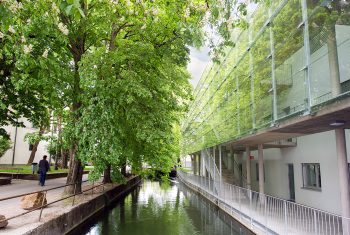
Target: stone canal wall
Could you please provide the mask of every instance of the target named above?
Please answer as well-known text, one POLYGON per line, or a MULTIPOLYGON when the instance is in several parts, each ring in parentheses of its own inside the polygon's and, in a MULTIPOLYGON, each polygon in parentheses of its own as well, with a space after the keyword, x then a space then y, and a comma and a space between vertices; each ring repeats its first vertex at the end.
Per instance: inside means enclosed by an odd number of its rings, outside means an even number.
POLYGON ((36 228, 26 233, 26 235, 58 235, 65 234, 70 232, 82 224, 86 221, 90 219, 99 212, 128 193, 134 188, 140 184, 141 180, 140 176, 136 176, 130 179, 129 179, 127 183, 123 185, 118 185, 108 190, 102 194, 96 197, 91 200, 84 203, 78 205, 70 210, 70 211, 48 221, 36 228))

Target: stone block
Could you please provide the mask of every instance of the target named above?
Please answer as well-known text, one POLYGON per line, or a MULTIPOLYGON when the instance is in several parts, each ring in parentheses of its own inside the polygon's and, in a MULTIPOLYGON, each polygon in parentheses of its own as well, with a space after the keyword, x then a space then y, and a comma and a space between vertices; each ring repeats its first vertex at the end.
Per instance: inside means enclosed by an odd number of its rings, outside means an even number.
POLYGON ((30 210, 38 208, 43 205, 46 205, 47 203, 46 197, 44 192, 38 192, 40 193, 35 193, 24 196, 21 200, 21 208, 26 210, 30 210), (44 199, 44 203, 43 201, 44 199))
POLYGON ((3 228, 7 226, 8 225, 8 221, 7 221, 5 216, 4 215, 0 215, 0 228, 3 228))

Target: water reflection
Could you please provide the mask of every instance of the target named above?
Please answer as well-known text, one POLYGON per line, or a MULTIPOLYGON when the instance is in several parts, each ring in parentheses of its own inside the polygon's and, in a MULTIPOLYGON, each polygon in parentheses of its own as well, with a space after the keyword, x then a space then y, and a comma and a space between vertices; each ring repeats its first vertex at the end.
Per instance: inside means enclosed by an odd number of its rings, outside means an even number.
POLYGON ((232 222, 230 218, 222 214, 212 205, 202 198, 190 191, 182 184, 162 185, 158 182, 145 181, 143 184, 118 203, 116 207, 111 210, 105 215, 85 233, 78 233, 92 235, 100 234, 104 235, 109 234, 144 234, 142 235, 175 234, 183 235, 192 234, 197 235, 201 234, 205 235, 226 234, 244 234, 237 225, 232 222))

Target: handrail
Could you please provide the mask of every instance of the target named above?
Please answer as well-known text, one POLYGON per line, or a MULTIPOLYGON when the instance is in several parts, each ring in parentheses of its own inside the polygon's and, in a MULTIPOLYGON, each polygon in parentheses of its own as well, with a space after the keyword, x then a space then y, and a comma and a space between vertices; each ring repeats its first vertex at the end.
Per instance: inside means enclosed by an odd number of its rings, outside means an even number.
POLYGON ((220 178, 220 176, 219 171, 215 163, 215 162, 212 157, 211 157, 209 152, 208 149, 205 149, 206 153, 204 157, 205 162, 206 161, 210 161, 206 164, 205 165, 207 169, 214 178, 216 179, 220 178), (214 169, 212 169, 208 166, 210 166, 214 169))
POLYGON ((245 187, 247 184, 247 177, 244 171, 243 170, 242 168, 242 172, 239 168, 239 163, 235 160, 237 159, 233 158, 234 166, 237 171, 238 169, 239 174, 240 172, 241 174, 240 178, 242 179, 242 183, 243 185, 241 186, 245 187))
MULTIPOLYGON (((0 202, 6 200, 12 199, 14 198, 21 197, 32 194, 42 192, 49 191, 60 188, 66 187, 72 185, 79 183, 77 182, 78 183, 73 183, 60 186, 58 186, 51 188, 43 190, 35 191, 28 193, 21 194, 13 196, 2 198, 1 197, 0 202)), ((84 183, 88 181, 89 180, 85 180, 80 183, 84 183)))
POLYGON ((11 199, 21 197, 32 194, 43 192, 45 193, 45 198, 44 198, 41 206, 37 207, 34 208, 28 211, 15 215, 11 217, 0 220, 0 223, 22 216, 37 210, 41 209, 39 217, 39 221, 40 221, 43 209, 47 206, 67 199, 73 197, 72 206, 74 205, 75 200, 75 196, 79 194, 83 194, 83 193, 91 190, 92 195, 93 193, 93 189, 98 187, 103 186, 103 192, 105 183, 101 183, 97 185, 94 185, 94 180, 92 187, 88 189, 83 190, 77 193, 76 190, 76 185, 88 182, 88 180, 84 180, 84 181, 67 184, 43 190, 35 191, 29 193, 21 194, 9 197, 3 198, 0 199, 0 201, 10 200, 11 199), (74 193, 72 194, 49 203, 44 204, 44 199, 46 199, 47 192, 50 191, 61 188, 65 187, 73 185, 74 185, 74 193))
POLYGON ((287 200, 261 193, 248 189, 240 187, 224 182, 216 182, 208 178, 179 171, 178 173, 179 179, 187 185, 200 193, 233 217, 259 234, 327 234, 350 234, 350 218, 349 218, 308 206, 288 201, 287 200), (215 193, 212 188, 207 187, 215 183, 220 186, 220 193, 215 193))
MULTIPOLYGON (((277 197, 275 196, 264 194, 265 195, 278 200, 286 201, 286 202, 295 204, 309 209, 315 210, 319 212, 327 213, 336 216, 340 216, 342 217, 350 220, 350 218, 346 217, 330 212, 329 212, 312 207, 302 204, 295 202, 288 201, 282 198, 277 197)), ((246 188, 234 185, 231 186, 234 186, 236 188, 241 188, 239 189, 247 190, 246 188)), ((252 191, 254 193, 260 194, 262 193, 253 190, 249 190, 250 191, 252 191)), ((194 174, 189 173, 181 171, 181 173, 189 174, 194 175, 194 174)), ((231 184, 224 182, 222 183, 226 184, 231 185, 231 184)), ((197 174, 196 176, 198 176, 197 174)))

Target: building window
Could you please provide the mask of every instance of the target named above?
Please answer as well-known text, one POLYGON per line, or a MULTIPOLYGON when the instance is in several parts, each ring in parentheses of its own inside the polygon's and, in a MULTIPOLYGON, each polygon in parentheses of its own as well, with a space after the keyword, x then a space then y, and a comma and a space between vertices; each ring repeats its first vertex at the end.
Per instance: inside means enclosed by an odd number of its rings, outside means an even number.
POLYGON ((321 179, 320 164, 318 163, 302 163, 303 177, 303 187, 306 188, 321 190, 321 179))

